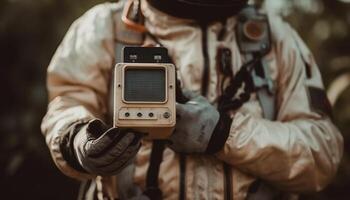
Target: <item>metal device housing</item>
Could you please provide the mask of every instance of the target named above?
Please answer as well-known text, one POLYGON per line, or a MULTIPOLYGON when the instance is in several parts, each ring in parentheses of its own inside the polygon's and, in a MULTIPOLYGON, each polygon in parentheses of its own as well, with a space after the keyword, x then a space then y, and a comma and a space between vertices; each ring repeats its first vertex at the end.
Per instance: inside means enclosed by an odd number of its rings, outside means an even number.
POLYGON ((114 126, 116 127, 133 129, 140 132, 148 134, 147 138, 152 139, 163 139, 170 136, 176 124, 176 88, 175 67, 173 64, 165 63, 119 63, 115 66, 114 83, 114 126), (125 99, 126 71, 130 69, 150 70, 159 69, 164 70, 165 74, 165 97, 164 101, 128 101, 125 99))

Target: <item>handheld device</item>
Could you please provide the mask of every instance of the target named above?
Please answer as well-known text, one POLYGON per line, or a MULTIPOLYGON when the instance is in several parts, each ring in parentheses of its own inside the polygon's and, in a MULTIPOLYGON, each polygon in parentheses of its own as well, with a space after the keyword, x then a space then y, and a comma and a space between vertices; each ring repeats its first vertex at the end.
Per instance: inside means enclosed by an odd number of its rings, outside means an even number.
POLYGON ((176 87, 177 83, 175 66, 170 61, 166 48, 158 47, 125 47, 123 50, 123 62, 119 63, 115 66, 114 83, 114 126, 124 128, 131 128, 143 133, 147 133, 149 139, 164 139, 170 136, 176 124, 176 87))

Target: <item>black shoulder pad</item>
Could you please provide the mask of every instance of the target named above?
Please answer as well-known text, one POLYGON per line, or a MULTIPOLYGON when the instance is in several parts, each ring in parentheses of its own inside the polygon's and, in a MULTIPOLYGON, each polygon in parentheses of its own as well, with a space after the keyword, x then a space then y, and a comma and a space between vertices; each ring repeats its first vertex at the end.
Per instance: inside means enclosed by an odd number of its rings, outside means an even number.
POLYGON ((309 99, 309 104, 311 109, 315 112, 324 116, 324 115, 328 116, 332 118, 333 116, 332 111, 332 107, 330 102, 324 90, 325 89, 309 86, 306 88, 308 89, 309 99))

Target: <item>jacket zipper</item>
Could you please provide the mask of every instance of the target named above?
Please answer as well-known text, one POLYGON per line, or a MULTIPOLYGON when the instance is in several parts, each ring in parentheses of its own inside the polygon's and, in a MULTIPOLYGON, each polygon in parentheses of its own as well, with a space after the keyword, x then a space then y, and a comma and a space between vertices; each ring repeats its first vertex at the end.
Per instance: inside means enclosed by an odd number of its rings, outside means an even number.
POLYGON ((202 88, 201 92, 202 96, 206 97, 208 90, 208 85, 210 77, 209 76, 210 71, 209 66, 210 63, 208 51, 208 47, 207 30, 207 26, 206 24, 202 24, 201 26, 202 36, 202 50, 204 62, 202 80, 202 88))

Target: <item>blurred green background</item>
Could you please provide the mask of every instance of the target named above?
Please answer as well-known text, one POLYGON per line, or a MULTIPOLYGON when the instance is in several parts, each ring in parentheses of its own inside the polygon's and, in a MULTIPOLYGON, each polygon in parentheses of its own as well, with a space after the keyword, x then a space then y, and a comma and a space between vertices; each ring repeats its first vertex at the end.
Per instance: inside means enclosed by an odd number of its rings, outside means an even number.
MULTIPOLYGON (((94 5, 105 1, 99 0, 0 0, 0 89, 1 93, 0 102, 0 199, 75 199, 77 195, 78 183, 62 175, 54 165, 50 156, 43 137, 40 132, 40 122, 46 110, 47 101, 45 85, 46 68, 56 48, 62 39, 70 24, 78 17, 94 5)), ((350 72, 350 0, 267 0, 266 5, 270 11, 279 13, 296 28, 313 52, 320 67, 327 88, 338 76, 350 72)), ((340 199, 349 199, 350 191, 350 90, 349 86, 340 96, 335 105, 335 122, 341 130, 345 139, 345 153, 339 172, 333 183, 321 193, 304 195, 302 199, 317 199, 321 200, 340 199)))

